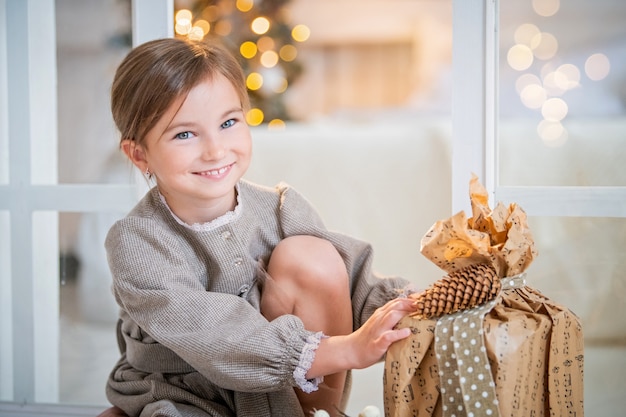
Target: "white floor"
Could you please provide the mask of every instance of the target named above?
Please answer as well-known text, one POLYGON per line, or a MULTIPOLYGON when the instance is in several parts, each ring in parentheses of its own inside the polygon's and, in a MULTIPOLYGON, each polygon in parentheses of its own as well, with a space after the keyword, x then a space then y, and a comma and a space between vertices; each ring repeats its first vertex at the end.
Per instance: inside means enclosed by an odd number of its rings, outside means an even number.
MULTIPOLYGON (((62 333, 61 344, 61 402, 73 404, 107 404, 104 392, 104 385, 108 374, 118 357, 113 323, 98 324, 86 323, 78 318, 77 311, 72 300, 76 292, 69 284, 62 289, 62 299, 63 303, 61 328, 62 333)), ((618 417, 626 415, 626 346, 587 346, 585 354, 585 414, 589 417, 618 417)), ((347 412, 349 416, 356 417, 366 405, 374 405, 383 410, 383 364, 381 363, 367 369, 355 371, 353 375, 353 389, 347 412)))

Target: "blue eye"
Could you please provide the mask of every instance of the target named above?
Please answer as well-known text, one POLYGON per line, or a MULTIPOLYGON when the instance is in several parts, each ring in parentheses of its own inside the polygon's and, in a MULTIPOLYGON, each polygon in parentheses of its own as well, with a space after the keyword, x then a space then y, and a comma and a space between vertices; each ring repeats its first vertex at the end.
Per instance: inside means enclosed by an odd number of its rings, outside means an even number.
POLYGON ((230 119, 221 124, 221 128, 227 128, 233 126, 235 124, 235 120, 234 119, 230 119))
POLYGON ((180 139, 182 140, 189 139, 193 137, 193 135, 191 132, 187 131, 176 134, 175 137, 176 139, 180 139))

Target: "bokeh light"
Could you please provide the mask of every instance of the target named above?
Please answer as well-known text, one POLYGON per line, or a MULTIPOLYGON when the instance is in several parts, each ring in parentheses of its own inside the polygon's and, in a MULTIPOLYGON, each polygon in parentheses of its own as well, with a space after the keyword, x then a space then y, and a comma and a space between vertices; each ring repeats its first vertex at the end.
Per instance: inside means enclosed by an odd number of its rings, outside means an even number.
POLYGON ((231 21, 223 19, 225 20, 221 20, 216 23, 214 29, 216 34, 223 37, 227 37, 232 31, 232 26, 231 21))
POLYGON ((507 56, 507 61, 510 66, 515 70, 522 71, 528 69, 532 65, 533 61, 533 53, 529 47, 521 44, 517 44, 509 49, 507 56))
POLYGON ((264 34, 269 30, 270 26, 270 22, 267 18, 263 17, 257 17, 252 21, 251 26, 252 31, 257 34, 260 35, 264 34))
POLYGON ((542 108, 547 99, 547 94, 545 89, 543 86, 536 84, 530 84, 525 86, 520 93, 520 97, 523 104, 527 107, 531 109, 537 109, 542 108))
POLYGON ((175 32, 180 35, 188 35, 192 28, 192 14, 189 10, 185 9, 181 9, 176 13, 175 18, 175 32))
POLYGON ((275 43, 274 39, 269 36, 264 36, 260 38, 259 38, 256 43, 259 51, 263 52, 274 49, 275 45, 275 43))
POLYGON ((532 51, 535 57, 542 60, 548 60, 554 57, 558 50, 558 42, 555 36, 550 33, 546 32, 541 32, 533 37, 531 41, 531 45, 532 51))
POLYGON ((566 102, 562 99, 557 97, 553 97, 545 101, 541 109, 542 115, 547 121, 558 122, 565 118, 568 112, 568 106, 566 102))
POLYGON ((540 16, 544 17, 548 17, 552 16, 557 13, 560 8, 560 0, 532 0, 532 6, 534 11, 540 16))
POLYGON ((206 7, 202 11, 201 15, 203 19, 205 19, 210 22, 215 22, 219 17, 220 13, 219 8, 215 5, 210 5, 206 7))
POLYGON ((517 44, 523 44, 521 45, 531 46, 531 42, 534 37, 540 33, 540 29, 535 25, 530 23, 526 23, 519 26, 515 31, 514 35, 514 39, 517 44))
POLYGON ((260 74, 256 72, 252 72, 247 76, 246 81, 246 85, 248 89, 253 90, 257 90, 261 88, 263 84, 263 76, 260 74))
POLYGON ((254 57, 257 53, 257 46, 254 42, 248 41, 241 43, 239 50, 240 48, 240 54, 244 57, 248 59, 250 59, 254 57))
POLYGON ((588 57, 585 63, 585 72, 588 78, 594 81, 598 81, 603 79, 607 77, 610 71, 610 62, 607 56, 601 53, 597 53, 588 57))
POLYGON ((262 110, 257 108, 251 108, 246 114, 246 119, 247 123, 251 126, 257 126, 259 125, 263 122, 264 118, 264 114, 262 110))
POLYGON ((295 26, 294 26, 291 33, 294 40, 298 42, 303 42, 307 40, 310 36, 311 33, 309 27, 303 24, 299 24, 295 26))
POLYGON ((280 57, 283 61, 290 62, 296 59, 297 55, 298 52, 296 47, 292 45, 285 45, 280 48, 279 55, 280 57))
POLYGON ((204 37, 204 32, 201 28, 197 26, 193 26, 187 35, 190 40, 194 40, 198 41, 203 39, 204 37))
POLYGON ((516 81, 515 86, 517 93, 521 94, 522 90, 529 85, 534 84, 541 86, 542 83, 539 77, 534 74, 528 73, 519 76, 516 81))
POLYGON ((580 84, 580 71, 576 65, 570 64, 563 64, 557 68, 556 72, 557 72, 563 75, 563 78, 558 78, 564 83, 560 86, 565 90, 570 90, 579 86, 580 84))
POLYGON ((269 50, 262 53, 261 58, 260 56, 260 61, 263 66, 267 68, 271 68, 275 66, 278 62, 279 58, 278 54, 274 51, 273 50, 269 50))
POLYGON ((554 147, 558 147, 563 145, 567 140, 568 136, 568 132, 560 122, 549 121, 547 120, 542 120, 537 127, 537 131, 538 135, 543 141, 547 146, 554 147))
POLYGON ((237 9, 243 12, 247 12, 247 11, 251 10, 254 5, 254 0, 236 0, 236 5, 237 9))
POLYGON ((268 130, 284 130, 286 129, 286 125, 284 121, 280 119, 272 119, 268 124, 268 130))

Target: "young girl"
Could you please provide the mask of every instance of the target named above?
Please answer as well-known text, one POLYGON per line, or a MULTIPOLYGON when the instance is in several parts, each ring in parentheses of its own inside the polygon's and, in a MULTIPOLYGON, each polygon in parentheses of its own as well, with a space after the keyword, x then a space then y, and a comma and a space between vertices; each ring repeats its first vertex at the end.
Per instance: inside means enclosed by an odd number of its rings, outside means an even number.
POLYGON ((138 169, 157 183, 127 216, 113 225, 106 239, 106 250, 113 278, 113 292, 121 310, 117 334, 122 354, 107 383, 107 399, 130 416, 307 416, 319 408, 335 414, 344 408, 349 390, 349 370, 365 368, 380 360, 392 343, 409 335, 409 329, 395 330, 394 326, 411 308, 409 299, 397 297, 397 289, 408 285, 403 279, 375 277, 371 270, 372 250, 368 244, 326 229, 312 206, 296 191, 283 183, 271 189, 242 180, 251 160, 251 135, 244 116, 249 105, 243 73, 235 58, 218 45, 174 39, 161 39, 144 44, 132 50, 117 69, 112 88, 112 115, 121 134, 121 149, 138 169))

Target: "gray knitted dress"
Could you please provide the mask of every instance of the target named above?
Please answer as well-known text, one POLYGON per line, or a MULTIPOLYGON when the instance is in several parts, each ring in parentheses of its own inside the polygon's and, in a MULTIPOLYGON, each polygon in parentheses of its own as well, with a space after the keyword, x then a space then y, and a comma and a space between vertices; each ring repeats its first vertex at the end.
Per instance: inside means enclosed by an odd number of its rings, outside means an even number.
POLYGON ((267 261, 275 245, 283 238, 294 235, 310 235, 324 238, 333 243, 345 261, 350 277, 354 322, 355 329, 364 323, 374 310, 397 295, 396 289, 407 285, 403 279, 377 276, 371 271, 372 249, 367 243, 327 230, 311 205, 295 190, 283 183, 271 189, 242 180, 238 185, 238 203, 236 209, 208 224, 186 226, 171 213, 155 186, 125 218, 115 223, 109 232, 105 244, 113 281, 113 293, 120 307, 118 334, 121 357, 111 373, 106 388, 108 399, 131 416, 282 416, 304 416, 292 387, 318 383, 297 379, 307 371, 320 336, 304 329, 301 321, 295 316, 285 315, 269 323, 259 312, 260 295, 256 280, 259 260, 267 261))

